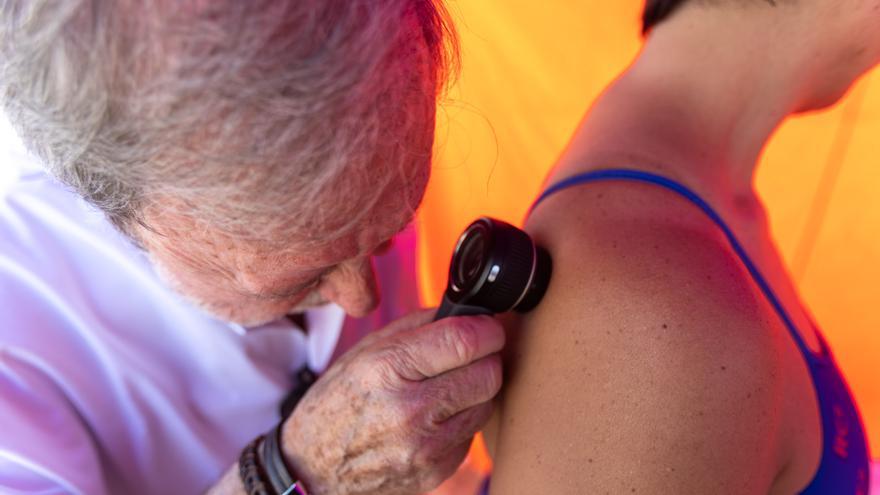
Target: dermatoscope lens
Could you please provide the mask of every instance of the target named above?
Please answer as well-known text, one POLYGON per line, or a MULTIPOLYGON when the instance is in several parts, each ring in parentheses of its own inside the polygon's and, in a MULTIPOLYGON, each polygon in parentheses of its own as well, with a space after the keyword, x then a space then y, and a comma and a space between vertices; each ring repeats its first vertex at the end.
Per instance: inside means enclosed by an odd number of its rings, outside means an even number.
POLYGON ((465 287, 478 275, 483 265, 485 258, 485 253, 487 244, 486 239, 482 232, 476 232, 465 238, 458 254, 458 259, 454 266, 454 275, 456 279, 456 285, 459 287, 465 287))
POLYGON ((471 314, 492 314, 514 310, 522 312, 530 311, 539 303, 547 288, 552 270, 552 262, 546 250, 536 245, 527 233, 505 222, 484 217, 472 223, 460 237, 453 253, 449 274, 449 284, 436 318, 448 316, 471 314))

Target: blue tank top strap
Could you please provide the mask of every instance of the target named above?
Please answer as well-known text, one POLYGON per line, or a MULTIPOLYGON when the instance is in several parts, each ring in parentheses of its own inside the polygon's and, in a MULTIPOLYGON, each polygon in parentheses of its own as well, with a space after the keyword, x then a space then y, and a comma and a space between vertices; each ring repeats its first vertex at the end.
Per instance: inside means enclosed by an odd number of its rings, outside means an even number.
POLYGON ((821 461, 813 478, 800 495, 819 495, 830 494, 863 495, 867 493, 869 482, 869 457, 863 422, 847 385, 835 362, 823 337, 817 332, 821 350, 817 355, 809 349, 777 296, 729 227, 711 206, 699 196, 685 186, 667 178, 648 172, 625 169, 607 169, 580 174, 566 179, 548 188, 533 205, 532 209, 557 192, 576 185, 606 180, 627 180, 653 184, 675 192, 700 208, 723 232, 735 252, 781 319, 800 351, 810 371, 821 417, 823 445, 821 461))
MULTIPOLYGON (((576 185, 605 180, 626 180, 635 181, 657 185, 674 192, 688 200, 701 209, 723 232, 737 255, 746 267, 762 292, 779 315, 800 350, 807 359, 814 360, 819 357, 806 344, 790 317, 773 290, 751 259, 732 231, 718 213, 704 200, 697 194, 685 186, 663 176, 643 171, 627 169, 603 169, 579 174, 565 179, 547 188, 531 206, 529 213, 550 196, 562 190, 576 185)), ((820 341, 821 349, 820 356, 828 355, 824 342, 820 341)))

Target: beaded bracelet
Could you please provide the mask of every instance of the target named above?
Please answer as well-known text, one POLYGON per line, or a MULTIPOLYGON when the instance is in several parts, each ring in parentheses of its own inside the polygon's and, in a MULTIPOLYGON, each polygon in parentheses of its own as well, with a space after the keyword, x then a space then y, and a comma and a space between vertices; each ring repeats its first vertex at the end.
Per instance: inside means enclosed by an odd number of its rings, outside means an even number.
POLYGON ((279 424, 268 434, 259 436, 245 447, 239 459, 239 473, 241 480, 248 495, 309 495, 303 483, 293 478, 284 460, 280 447, 280 439, 281 425, 279 424))
POLYGON ((262 468, 259 462, 258 449, 265 437, 261 435, 247 445, 243 450, 239 459, 239 475, 241 480, 248 495, 272 495, 265 483, 265 476, 262 468))

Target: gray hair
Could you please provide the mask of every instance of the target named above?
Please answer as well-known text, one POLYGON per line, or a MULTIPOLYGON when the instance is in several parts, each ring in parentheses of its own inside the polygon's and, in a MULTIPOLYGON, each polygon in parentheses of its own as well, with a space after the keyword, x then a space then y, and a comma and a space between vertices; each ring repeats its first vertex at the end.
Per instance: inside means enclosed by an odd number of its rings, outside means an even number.
POLYGON ((382 191, 397 173, 406 181, 421 170, 412 161, 428 163, 437 95, 456 56, 454 36, 444 10, 435 0, 229 0, 198 1, 148 0, 0 0, 0 93, 5 112, 31 151, 39 155, 50 172, 104 212, 117 227, 129 233, 135 222, 145 226, 145 209, 173 210, 235 238, 264 239, 293 231, 326 232, 331 225, 337 236, 352 226, 369 207, 345 196, 347 191, 382 191), (334 196, 332 214, 315 205, 328 193, 334 196))

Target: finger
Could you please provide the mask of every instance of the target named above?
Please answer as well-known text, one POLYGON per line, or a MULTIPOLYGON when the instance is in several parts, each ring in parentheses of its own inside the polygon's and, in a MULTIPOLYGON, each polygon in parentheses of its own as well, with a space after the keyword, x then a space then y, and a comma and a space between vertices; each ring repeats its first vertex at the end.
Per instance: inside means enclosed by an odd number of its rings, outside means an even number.
POLYGON ((436 488, 455 474, 467 456, 472 442, 468 440, 452 447, 446 451, 439 459, 433 460, 428 464, 432 468, 422 486, 422 493, 427 492, 436 488))
POLYGON ((505 341, 505 333, 500 323, 490 316, 467 316, 447 318, 397 334, 389 347, 385 356, 394 370, 402 377, 409 380, 418 381, 437 376, 449 371, 469 364, 501 350, 505 341))
POLYGON ((480 431, 488 422, 492 416, 495 406, 494 401, 487 401, 460 412, 438 426, 438 430, 437 438, 443 438, 449 445, 456 445, 463 442, 470 443, 476 433, 480 431))
POLYGON ((377 341, 380 341, 401 332, 421 327, 431 322, 436 311, 436 308, 426 308, 414 311, 390 323, 381 329, 369 334, 347 351, 346 354, 353 355, 358 353, 365 348, 374 346, 377 341))
POLYGON ((461 412, 483 403, 488 402, 498 394, 503 381, 501 360, 499 354, 493 354, 464 367, 458 368, 441 375, 422 382, 420 390, 424 395, 426 407, 427 419, 433 423, 442 423, 461 412))
POLYGON ((390 335, 424 326, 431 322, 438 308, 424 308, 412 312, 398 319, 384 327, 379 333, 390 335))

